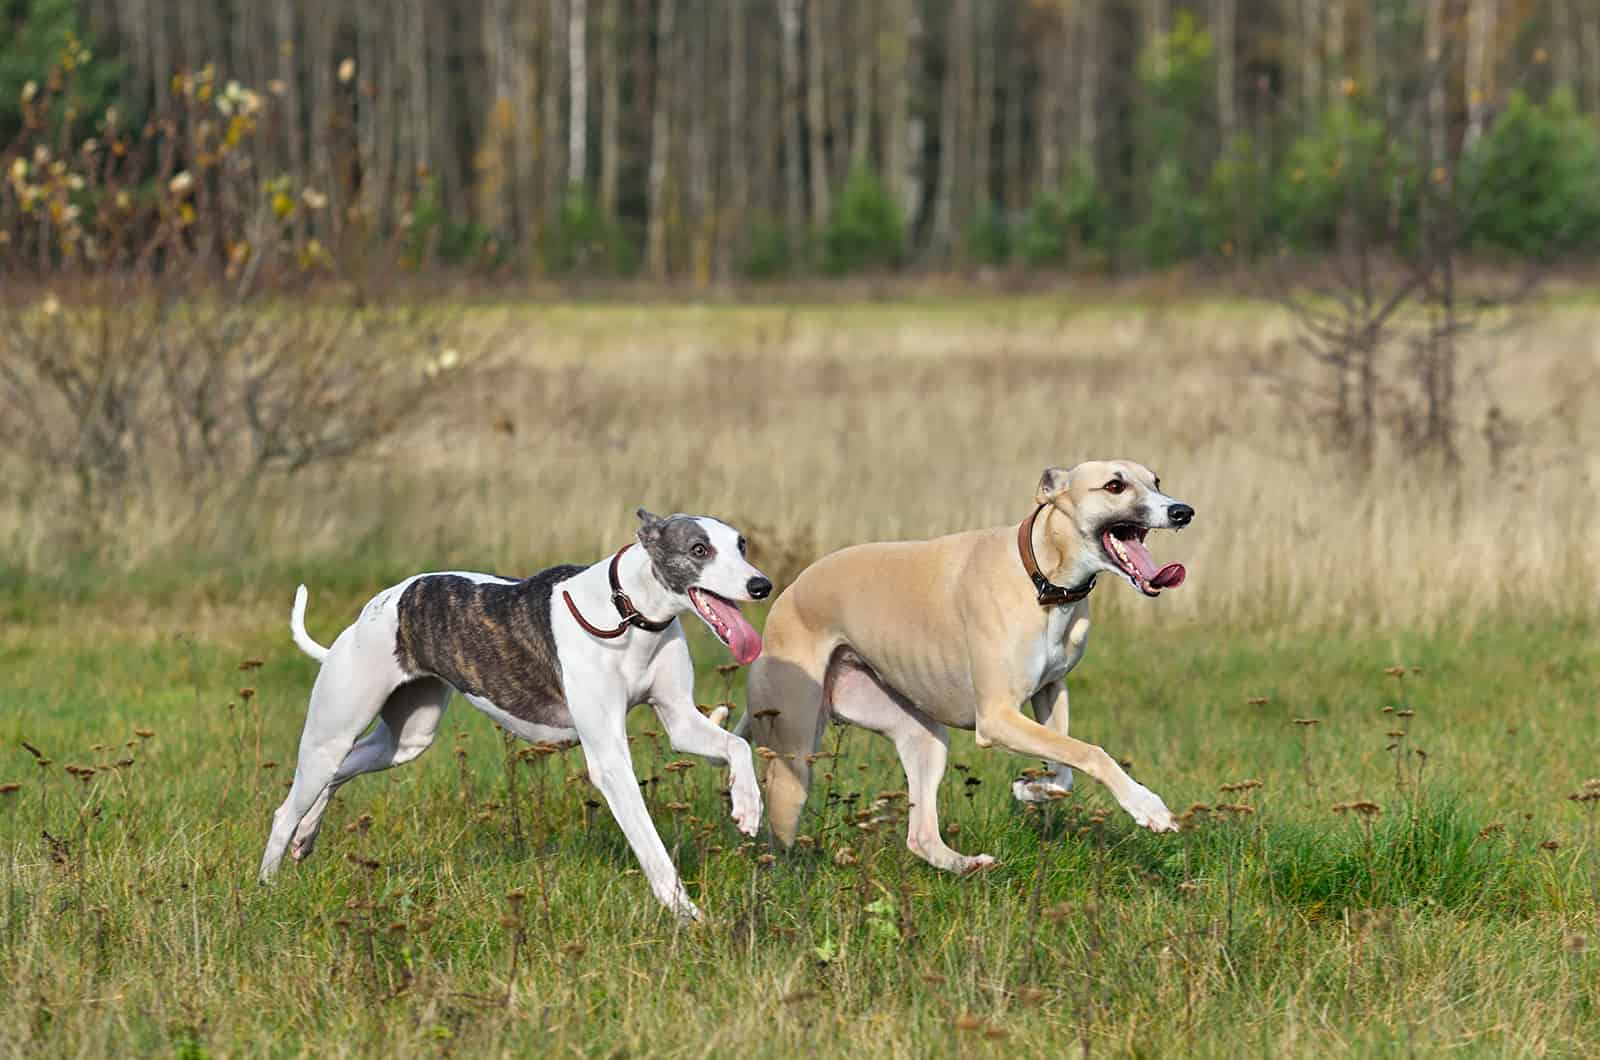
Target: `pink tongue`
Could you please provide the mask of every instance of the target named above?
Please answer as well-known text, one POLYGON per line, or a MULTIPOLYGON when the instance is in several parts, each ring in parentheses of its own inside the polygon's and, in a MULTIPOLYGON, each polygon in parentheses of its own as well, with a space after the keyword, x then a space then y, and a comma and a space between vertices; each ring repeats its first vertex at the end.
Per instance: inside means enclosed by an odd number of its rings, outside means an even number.
MULTIPOLYGON (((1182 564, 1176 563, 1166 565, 1158 570, 1150 553, 1144 543, 1135 537, 1118 540, 1118 542, 1142 578, 1153 588, 1161 589, 1180 585, 1185 579, 1186 571, 1182 564)), ((1105 535, 1108 550, 1115 551, 1111 546, 1112 536, 1109 532, 1105 535)))
POLYGON ((701 598, 709 610, 713 612, 729 631, 727 643, 734 658, 739 665, 749 665, 760 655, 762 648, 761 638, 735 605, 707 592, 701 598))
POLYGON ((1149 583, 1156 588, 1165 588, 1176 587, 1184 582, 1186 575, 1186 570, 1181 563, 1173 563, 1164 566, 1149 583))

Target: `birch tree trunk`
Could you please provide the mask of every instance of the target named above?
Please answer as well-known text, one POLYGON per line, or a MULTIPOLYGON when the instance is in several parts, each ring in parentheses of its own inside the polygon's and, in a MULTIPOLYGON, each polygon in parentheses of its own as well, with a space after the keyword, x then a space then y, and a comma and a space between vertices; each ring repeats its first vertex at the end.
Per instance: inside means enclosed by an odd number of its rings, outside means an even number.
POLYGON ((805 0, 807 15, 805 48, 807 63, 806 89, 807 117, 810 139, 808 154, 810 173, 810 189, 813 227, 820 229, 827 224, 831 213, 830 176, 827 147, 828 127, 826 100, 827 87, 825 57, 829 44, 824 25, 823 0, 805 0))
POLYGON ((877 48, 877 4, 859 2, 853 12, 847 7, 844 14, 855 21, 854 43, 855 55, 852 91, 852 118, 850 160, 852 166, 861 166, 869 163, 873 130, 874 95, 873 90, 873 62, 877 48))
POLYGON ((1444 8, 1446 0, 1425 0, 1424 25, 1424 53, 1426 58, 1427 96, 1427 138, 1430 168, 1443 165, 1446 159, 1447 144, 1446 85, 1447 72, 1444 51, 1444 8))
POLYGON ((1323 101, 1324 81, 1320 52, 1322 44, 1322 0, 1301 0, 1300 15, 1301 72, 1302 80, 1303 108, 1302 121, 1311 122, 1321 110, 1323 101))
MULTIPOLYGON (((304 155, 299 118, 301 112, 300 81, 296 71, 295 49, 296 35, 293 6, 281 0, 275 6, 275 53, 277 57, 277 77, 283 84, 283 114, 280 124, 283 140, 284 159, 290 172, 296 180, 303 181, 305 172, 304 155)), ((296 247, 304 246, 306 237, 306 216, 303 208, 294 210, 292 227, 296 247)))
POLYGON ((1099 121, 1103 25, 1101 5, 1104 0, 1080 0, 1079 12, 1082 59, 1079 69, 1079 83, 1076 102, 1077 116, 1076 151, 1083 155, 1098 173, 1099 121))
POLYGON ((785 222, 791 252, 797 252, 803 242, 805 233, 803 159, 805 130, 801 104, 801 58, 800 54, 801 0, 778 0, 782 39, 783 99, 784 122, 785 222))
POLYGON ((672 72, 669 61, 674 41, 674 19, 676 0, 659 0, 657 28, 657 58, 654 82, 654 103, 651 133, 651 154, 649 168, 649 216, 647 230, 647 258, 650 275, 658 280, 666 277, 668 269, 667 247, 668 193, 671 125, 670 112, 672 99, 671 84, 672 72))
MULTIPOLYGON (((750 190, 750 209, 764 213, 769 220, 781 217, 783 208, 782 146, 787 126, 780 42, 775 34, 758 32, 749 37, 755 87, 756 123, 753 133, 756 141, 755 164, 756 179, 750 190)), ((767 28, 763 22, 757 22, 757 30, 767 28)))
POLYGON ((1381 88, 1380 77, 1379 19, 1378 0, 1363 0, 1361 7, 1361 33, 1359 82, 1362 93, 1370 98, 1376 99, 1381 88))
POLYGON ((1337 105, 1343 96, 1342 81, 1346 73, 1345 57, 1347 12, 1345 0, 1327 0, 1326 23, 1326 49, 1325 53, 1326 73, 1330 105, 1337 105))
POLYGON ((1579 6, 1580 33, 1587 58, 1585 69, 1585 80, 1587 88, 1587 106, 1591 113, 1600 111, 1600 12, 1590 7, 1579 6))
POLYGON ((514 165, 506 178, 511 182, 519 242, 535 252, 543 240, 544 226, 540 207, 539 164, 541 160, 539 96, 540 68, 538 7, 527 0, 496 0, 504 6, 500 32, 504 33, 507 26, 511 27, 512 42, 508 49, 510 85, 503 121, 511 136, 510 153, 514 165))
POLYGON ((587 0, 568 0, 568 67, 570 74, 568 149, 568 187, 578 192, 584 192, 587 179, 587 113, 588 91, 587 46, 587 0))
MULTIPOLYGON (((1170 31, 1170 0, 1143 0, 1140 50, 1155 43, 1170 31)), ((1165 48, 1158 50, 1157 70, 1162 77, 1168 72, 1165 48)))
POLYGON ((968 149, 961 137, 967 126, 963 120, 971 90, 971 0, 952 0, 947 16, 945 39, 946 68, 941 99, 938 184, 936 189, 929 250, 940 259, 949 260, 956 252, 957 204, 965 199, 959 185, 962 169, 960 161, 968 149))
MULTIPOLYGON (((1037 95, 1037 138, 1039 146, 1039 184, 1043 190, 1052 190, 1060 186, 1063 170, 1063 134, 1065 130, 1068 80, 1073 69, 1081 70, 1081 57, 1075 53, 1076 37, 1069 23, 1072 16, 1064 5, 1053 5, 1040 12, 1040 18, 1047 21, 1033 42, 1039 57, 1040 89, 1037 95)), ((1082 18, 1081 8, 1077 18, 1082 18)))
POLYGON ((309 122, 310 181, 329 199, 323 223, 330 238, 337 240, 340 234, 344 207, 342 182, 334 179, 334 162, 330 139, 333 134, 338 105, 333 78, 337 62, 333 51, 336 16, 333 4, 325 3, 313 7, 308 23, 307 66, 309 75, 307 79, 309 122))
POLYGON ((547 229, 553 229, 559 220, 568 174, 565 157, 566 138, 563 134, 563 89, 566 84, 567 24, 564 0, 548 0, 541 26, 544 62, 538 90, 541 104, 542 146, 541 150, 542 204, 543 222, 547 229))
POLYGON ((992 204, 992 152, 995 106, 995 5, 989 2, 980 4, 976 10, 972 25, 974 33, 970 48, 975 54, 975 97, 972 102, 972 121, 973 161, 971 210, 978 214, 992 204))
POLYGON ((600 41, 602 89, 601 116, 601 151, 599 187, 599 204, 602 215, 609 220, 615 220, 620 166, 621 75, 618 42, 618 36, 621 32, 618 10, 620 0, 604 0, 600 41))
POLYGON ((1023 145, 1023 124, 1025 112, 1024 90, 1028 51, 1022 46, 1020 26, 1013 18, 1005 38, 1005 55, 1000 65, 1005 74, 1004 107, 1002 122, 1001 190, 1004 204, 1008 211, 1019 211, 1025 203, 1026 191, 1023 145))
POLYGON ((1466 95, 1468 118, 1463 148, 1470 148, 1482 135, 1493 88, 1493 63, 1492 59, 1496 26, 1496 13, 1494 0, 1470 0, 1466 64, 1466 95))
POLYGON ((1568 89, 1576 94, 1578 61, 1578 43, 1572 19, 1570 0, 1549 0, 1553 42, 1554 80, 1556 87, 1568 89))
MULTIPOLYGON (((468 216, 464 206, 462 190, 462 173, 458 158, 458 139, 452 136, 454 109, 458 104, 452 97, 450 64, 458 53, 457 20, 429 5, 424 5, 425 18, 433 24, 426 30, 430 46, 428 50, 429 118, 434 134, 429 144, 434 152, 431 162, 440 199, 447 214, 454 217, 468 216)), ((313 141, 314 156, 317 148, 313 141)))
POLYGON ((712 102, 714 75, 711 60, 719 37, 718 28, 702 18, 698 26, 694 25, 694 11, 705 11, 705 5, 688 5, 685 14, 689 32, 682 33, 677 65, 684 76, 680 79, 682 101, 681 124, 687 134, 687 174, 686 185, 690 240, 690 270, 696 289, 704 289, 710 282, 714 261, 716 221, 712 203, 716 201, 715 174, 712 156, 714 144, 709 122, 715 111, 712 102))
POLYGON ((1212 0, 1212 32, 1216 62, 1216 103, 1220 134, 1224 142, 1231 138, 1237 129, 1236 91, 1236 61, 1235 57, 1237 22, 1237 0, 1212 0))
POLYGON ((913 43, 919 24, 914 0, 890 0, 889 14, 883 32, 881 82, 884 86, 883 144, 882 151, 885 184, 908 224, 914 222, 917 206, 915 168, 918 162, 912 148, 912 123, 911 106, 914 86, 920 83, 920 61, 913 43))
POLYGON ((737 255, 742 251, 741 236, 748 224, 750 157, 745 117, 750 104, 747 74, 746 5, 744 0, 733 0, 728 19, 727 70, 723 151, 726 206, 718 232, 719 247, 717 273, 724 278, 731 276, 737 255))

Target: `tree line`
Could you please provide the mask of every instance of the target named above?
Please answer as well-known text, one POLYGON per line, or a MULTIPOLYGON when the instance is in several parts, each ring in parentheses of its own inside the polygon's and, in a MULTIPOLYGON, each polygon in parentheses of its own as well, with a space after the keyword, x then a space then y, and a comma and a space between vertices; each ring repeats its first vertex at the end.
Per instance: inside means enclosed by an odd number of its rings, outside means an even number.
POLYGON ((363 234, 390 236, 409 263, 713 280, 793 271, 1004 264, 1081 268, 1123 268, 1330 248, 1354 204, 1379 214, 1391 239, 1411 239, 1419 186, 1460 184, 1466 237, 1476 250, 1537 258, 1585 255, 1600 236, 1600 5, 1580 0, 418 0, 0 0, 0 143, 26 165, 33 146, 104 131, 107 111, 123 129, 160 124, 201 83, 258 100, 264 117, 247 146, 255 182, 303 262, 363 234), (49 114, 29 102, 47 88, 56 92, 49 114))

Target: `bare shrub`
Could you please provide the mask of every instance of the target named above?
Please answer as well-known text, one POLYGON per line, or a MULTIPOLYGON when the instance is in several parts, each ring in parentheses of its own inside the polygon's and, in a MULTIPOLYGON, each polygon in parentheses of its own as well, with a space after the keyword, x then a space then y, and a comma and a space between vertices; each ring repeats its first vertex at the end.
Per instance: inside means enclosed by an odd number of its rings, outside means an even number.
MULTIPOLYGON (((1364 474, 1380 465, 1417 463, 1434 470, 1458 470, 1469 425, 1467 390, 1477 386, 1477 407, 1482 409, 1481 441, 1492 466, 1499 468, 1523 433, 1488 386, 1488 366, 1469 357, 1466 340, 1489 325, 1502 326, 1508 311, 1528 298, 1539 275, 1534 268, 1481 270, 1467 282, 1465 266, 1470 189, 1459 179, 1460 157, 1420 155, 1403 131, 1417 127, 1415 115, 1377 111, 1356 100, 1348 105, 1358 117, 1329 125, 1333 142, 1323 145, 1330 172, 1316 175, 1334 189, 1337 229, 1333 250, 1310 264, 1285 262, 1271 277, 1272 296, 1293 320, 1292 357, 1257 364, 1296 423, 1311 426, 1334 451, 1348 455, 1348 466, 1364 474)), ((1425 126, 1434 119, 1424 102, 1429 84, 1449 71, 1448 56, 1431 62, 1412 103, 1425 126)))
POLYGON ((113 545, 133 511, 160 512, 159 537, 181 541, 200 513, 253 500, 264 486, 317 466, 337 466, 405 424, 421 423, 482 361, 486 335, 468 330, 458 310, 392 303, 372 280, 394 257, 367 247, 338 255, 297 233, 296 217, 327 208, 329 192, 267 176, 255 139, 273 124, 271 101, 208 70, 176 78, 173 108, 136 130, 123 130, 113 110, 86 139, 51 103, 71 86, 65 68, 26 102, 24 133, 0 157, 0 277, 0 436, 19 494, 54 517, 64 538, 81 550, 113 545))

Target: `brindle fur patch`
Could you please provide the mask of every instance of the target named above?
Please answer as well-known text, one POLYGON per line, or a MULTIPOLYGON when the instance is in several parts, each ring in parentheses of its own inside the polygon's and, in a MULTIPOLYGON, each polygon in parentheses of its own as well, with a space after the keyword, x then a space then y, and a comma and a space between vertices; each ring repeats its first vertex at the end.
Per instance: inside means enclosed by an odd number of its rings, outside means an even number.
POLYGON ((641 543, 651 557, 654 574, 663 585, 673 592, 682 595, 697 582, 703 569, 716 559, 716 550, 703 524, 694 516, 674 515, 663 519, 649 515, 639 534, 641 543), (695 557, 691 551, 696 544, 702 544, 707 548, 705 557, 695 557))
POLYGON ((455 575, 430 575, 416 579, 404 590, 398 605, 397 661, 407 673, 434 674, 462 692, 482 698, 525 722, 556 728, 571 728, 573 723, 565 698, 550 619, 552 586, 583 571, 583 566, 562 564, 515 583, 481 583, 455 575))

